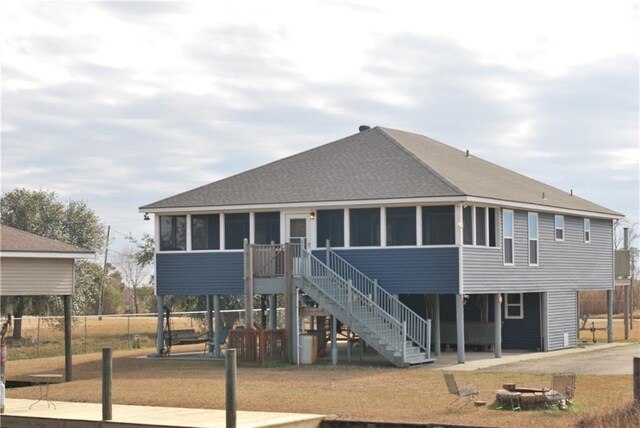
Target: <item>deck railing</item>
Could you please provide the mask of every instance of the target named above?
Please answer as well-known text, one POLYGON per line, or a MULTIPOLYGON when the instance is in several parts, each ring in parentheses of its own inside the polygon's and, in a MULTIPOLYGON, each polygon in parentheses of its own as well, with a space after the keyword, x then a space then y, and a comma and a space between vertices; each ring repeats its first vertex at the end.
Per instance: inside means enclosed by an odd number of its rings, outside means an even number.
POLYGON ((286 330, 282 329, 273 330, 251 329, 237 329, 229 331, 228 344, 228 348, 235 348, 237 353, 237 358, 239 362, 254 364, 260 364, 264 366, 273 361, 288 361, 286 330))
POLYGON ((424 319, 384 289, 378 285, 376 281, 372 280, 331 249, 327 249, 327 265, 338 275, 343 278, 350 280, 355 288, 364 295, 369 297, 373 303, 379 307, 393 318, 402 322, 406 322, 407 337, 423 349, 429 356, 430 350, 431 333, 429 321, 424 319))
POLYGON ((285 245, 279 244, 268 244, 264 245, 260 244, 252 244, 250 247, 252 252, 253 270, 252 270, 254 278, 265 278, 280 277, 284 276, 285 250, 285 245))

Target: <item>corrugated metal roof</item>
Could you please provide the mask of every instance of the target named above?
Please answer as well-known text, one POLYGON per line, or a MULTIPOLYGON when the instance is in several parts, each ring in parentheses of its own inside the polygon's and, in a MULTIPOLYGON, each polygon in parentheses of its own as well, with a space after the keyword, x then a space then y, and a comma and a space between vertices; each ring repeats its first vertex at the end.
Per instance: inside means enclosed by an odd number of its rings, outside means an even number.
POLYGON ((33 252, 56 253, 65 253, 94 254, 91 250, 43 237, 27 232, 8 226, 0 224, 0 251, 15 252, 33 252))
POLYGON ((614 215, 618 213, 473 156, 467 157, 464 152, 421 135, 386 128, 376 127, 325 145, 144 206, 139 209, 175 208, 315 202, 460 196, 472 196, 614 215))

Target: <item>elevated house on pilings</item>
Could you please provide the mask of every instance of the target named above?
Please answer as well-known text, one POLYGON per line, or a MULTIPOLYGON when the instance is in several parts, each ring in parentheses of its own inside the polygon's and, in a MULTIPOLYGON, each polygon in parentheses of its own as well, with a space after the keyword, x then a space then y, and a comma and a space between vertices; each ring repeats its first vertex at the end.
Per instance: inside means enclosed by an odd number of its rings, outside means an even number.
POLYGON ((457 349, 459 363, 465 362, 465 351, 475 347, 493 347, 498 358, 504 348, 546 351, 576 346, 577 339, 577 293, 581 290, 614 290, 613 223, 623 216, 619 213, 501 167, 427 137, 394 129, 364 127, 360 132, 337 141, 141 207, 140 212, 156 214, 156 291, 160 302, 165 294, 215 295, 248 293, 285 294, 287 303, 287 323, 291 360, 297 360, 297 335, 300 329, 298 289, 399 367, 426 362, 446 348, 457 349))

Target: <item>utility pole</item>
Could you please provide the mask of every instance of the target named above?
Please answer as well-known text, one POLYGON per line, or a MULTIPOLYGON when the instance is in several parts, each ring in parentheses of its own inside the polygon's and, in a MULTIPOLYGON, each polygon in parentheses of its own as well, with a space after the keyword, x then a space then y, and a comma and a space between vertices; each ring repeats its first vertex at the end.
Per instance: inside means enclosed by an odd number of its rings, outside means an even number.
MULTIPOLYGON (((626 342, 629 338, 629 326, 630 328, 629 321, 629 290, 630 286, 625 284, 624 287, 624 338, 626 342)), ((629 251, 629 230, 626 226, 623 230, 623 241, 625 250, 629 251)))
POLYGON ((100 289, 99 297, 98 314, 98 319, 101 320, 102 318, 104 302, 104 293, 105 283, 107 280, 108 271, 107 273, 107 265, 109 244, 110 230, 110 225, 108 225, 106 237, 105 253, 104 262, 103 268, 105 277, 101 284, 100 289))

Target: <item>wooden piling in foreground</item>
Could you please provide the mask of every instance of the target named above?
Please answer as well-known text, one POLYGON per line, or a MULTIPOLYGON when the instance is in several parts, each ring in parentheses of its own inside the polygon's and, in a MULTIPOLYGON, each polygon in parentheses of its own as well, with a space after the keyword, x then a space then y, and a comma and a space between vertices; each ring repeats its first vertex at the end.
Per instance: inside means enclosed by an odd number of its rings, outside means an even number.
POLYGON ((228 349, 226 352, 225 364, 226 370, 226 428, 236 428, 237 399, 237 390, 236 386, 237 372, 237 366, 236 349, 228 349))
POLYGON ((112 348, 103 348, 103 361, 102 384, 102 419, 106 421, 112 420, 112 348))
POLYGON ((640 400, 640 357, 634 357, 633 364, 633 382, 634 400, 640 400))

